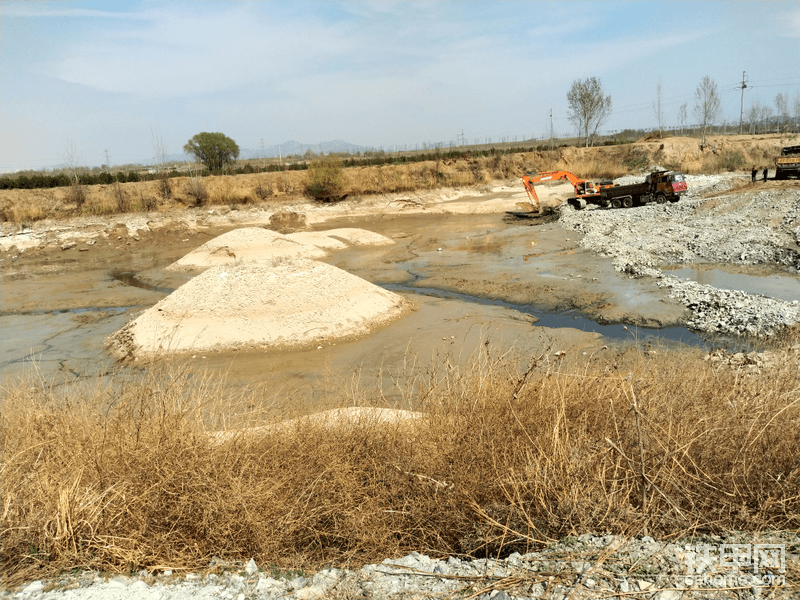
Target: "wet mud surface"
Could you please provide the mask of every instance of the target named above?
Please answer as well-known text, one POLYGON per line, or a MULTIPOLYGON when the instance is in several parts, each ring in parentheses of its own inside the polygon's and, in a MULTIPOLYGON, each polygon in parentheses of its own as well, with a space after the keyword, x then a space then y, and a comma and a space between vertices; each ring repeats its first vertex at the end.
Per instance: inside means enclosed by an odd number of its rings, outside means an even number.
MULTIPOLYGON (((497 212, 484 214, 427 214, 342 217, 314 224, 312 228, 359 227, 390 237, 397 243, 379 247, 355 247, 331 252, 325 261, 410 298, 419 306, 412 314, 361 339, 302 352, 245 352, 186 356, 199 369, 220 373, 236 384, 263 383, 276 390, 311 391, 312 396, 331 387, 333 379, 379 380, 383 392, 402 388, 411 364, 428 368, 444 359, 465 363, 487 347, 559 355, 563 361, 613 352, 621 345, 681 341, 696 347, 705 341, 682 326, 686 309, 653 284, 615 272, 609 259, 578 248, 581 234, 563 229, 555 221, 515 220, 497 212)), ((125 236, 121 230, 106 238, 64 250, 56 245, 3 257, 0 327, 4 338, 0 355, 0 374, 5 378, 36 371, 55 383, 103 375, 118 367, 104 349, 104 339, 194 275, 164 270, 168 265, 205 242, 241 224, 186 230, 183 226, 125 236)))

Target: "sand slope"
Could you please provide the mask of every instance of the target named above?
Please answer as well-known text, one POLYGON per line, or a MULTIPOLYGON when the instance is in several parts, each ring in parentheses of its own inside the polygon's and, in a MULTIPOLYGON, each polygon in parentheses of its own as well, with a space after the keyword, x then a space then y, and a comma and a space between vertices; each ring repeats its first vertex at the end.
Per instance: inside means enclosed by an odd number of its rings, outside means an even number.
POLYGON ((269 260, 250 261, 227 267, 213 267, 189 281, 110 337, 106 344, 117 357, 138 357, 163 352, 222 351, 246 347, 269 348, 300 348, 323 342, 359 337, 368 334, 372 328, 400 317, 413 308, 409 301, 334 266, 308 259, 269 260))

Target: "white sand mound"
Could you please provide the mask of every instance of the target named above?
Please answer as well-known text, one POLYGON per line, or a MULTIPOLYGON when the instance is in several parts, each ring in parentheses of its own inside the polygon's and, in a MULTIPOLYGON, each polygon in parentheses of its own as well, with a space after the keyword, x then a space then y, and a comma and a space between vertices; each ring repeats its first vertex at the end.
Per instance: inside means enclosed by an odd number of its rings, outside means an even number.
POLYGON ((327 253, 316 245, 306 244, 270 230, 258 227, 248 227, 230 231, 211 240, 167 267, 168 270, 178 271, 232 264, 249 260, 302 257, 309 258, 323 258, 327 253))
POLYGON ((342 228, 317 232, 301 232, 284 235, 271 230, 258 227, 247 227, 228 232, 211 240, 167 267, 168 270, 181 271, 206 268, 221 265, 230 265, 249 260, 301 257, 315 259, 327 256, 326 250, 344 249, 349 245, 385 245, 395 243, 391 239, 376 233, 356 228, 342 228))
POLYGON ((140 357, 165 352, 223 351, 242 348, 301 348, 324 342, 358 337, 368 334, 373 328, 402 316, 412 309, 411 303, 402 297, 331 265, 307 259, 298 258, 281 261, 250 261, 227 267, 213 267, 182 286, 110 337, 107 346, 117 357, 140 357))

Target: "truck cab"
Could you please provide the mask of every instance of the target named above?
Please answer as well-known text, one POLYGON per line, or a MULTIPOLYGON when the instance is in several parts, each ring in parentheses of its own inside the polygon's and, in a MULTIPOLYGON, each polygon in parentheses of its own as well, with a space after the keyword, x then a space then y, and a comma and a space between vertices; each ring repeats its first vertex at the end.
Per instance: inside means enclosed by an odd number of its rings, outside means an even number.
POLYGON ((675 171, 659 171, 649 174, 646 178, 646 183, 652 184, 653 191, 656 196, 660 193, 666 195, 671 201, 678 201, 687 191, 687 184, 683 173, 675 171))
POLYGON ((800 177, 800 145, 796 146, 790 146, 782 148, 781 155, 776 160, 776 172, 775 179, 779 180, 791 177, 800 177))

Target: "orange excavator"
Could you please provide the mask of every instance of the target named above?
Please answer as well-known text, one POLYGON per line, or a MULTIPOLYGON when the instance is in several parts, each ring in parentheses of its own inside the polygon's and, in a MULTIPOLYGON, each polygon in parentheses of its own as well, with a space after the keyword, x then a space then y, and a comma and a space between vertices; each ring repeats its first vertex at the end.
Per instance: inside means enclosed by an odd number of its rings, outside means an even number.
POLYGON ((530 173, 522 178, 527 193, 533 207, 533 212, 541 213, 541 205, 533 184, 538 182, 553 181, 567 179, 574 186, 574 195, 568 202, 578 209, 584 209, 588 201, 598 200, 600 196, 600 189, 616 186, 612 181, 603 181, 598 184, 580 178, 568 171, 551 171, 549 172, 530 173))

